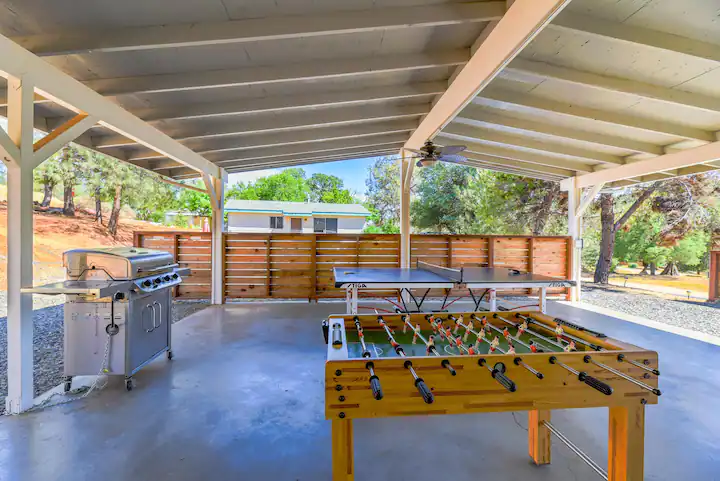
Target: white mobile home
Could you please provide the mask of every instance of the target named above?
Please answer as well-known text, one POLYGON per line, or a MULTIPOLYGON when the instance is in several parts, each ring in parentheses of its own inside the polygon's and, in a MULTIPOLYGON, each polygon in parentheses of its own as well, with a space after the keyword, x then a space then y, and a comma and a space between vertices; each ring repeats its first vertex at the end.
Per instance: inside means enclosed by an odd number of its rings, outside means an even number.
POLYGON ((229 232, 283 232, 314 233, 359 233, 363 231, 366 219, 371 214, 364 206, 357 204, 310 203, 254 200, 229 200, 225 207, 228 219, 227 228, 229 232))

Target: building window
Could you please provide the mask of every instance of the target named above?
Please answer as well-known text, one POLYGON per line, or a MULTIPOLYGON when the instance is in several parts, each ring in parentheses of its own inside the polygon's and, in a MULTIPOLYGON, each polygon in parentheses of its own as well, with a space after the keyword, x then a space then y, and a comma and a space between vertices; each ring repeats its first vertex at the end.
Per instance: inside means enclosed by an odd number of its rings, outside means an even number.
POLYGON ((270 228, 273 229, 283 229, 283 217, 279 216, 281 217, 270 217, 270 228))
POLYGON ((338 219, 334 218, 314 218, 314 233, 337 233, 338 229, 338 219))

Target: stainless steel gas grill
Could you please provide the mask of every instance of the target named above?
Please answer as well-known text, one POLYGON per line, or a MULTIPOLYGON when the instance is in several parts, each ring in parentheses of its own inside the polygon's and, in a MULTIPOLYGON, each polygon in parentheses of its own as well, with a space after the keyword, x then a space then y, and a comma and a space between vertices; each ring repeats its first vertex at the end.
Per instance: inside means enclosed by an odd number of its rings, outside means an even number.
POLYGON ((114 247, 114 248, 80 249, 64 252, 63 259, 67 280, 37 287, 23 289, 24 292, 43 294, 63 294, 68 297, 64 307, 64 362, 65 390, 70 391, 73 376, 105 374, 124 375, 126 388, 130 391, 134 385, 132 376, 144 366, 163 353, 167 352, 167 358, 172 360, 171 339, 171 288, 182 282, 182 276, 189 274, 189 269, 178 267, 170 253, 142 248, 114 247))

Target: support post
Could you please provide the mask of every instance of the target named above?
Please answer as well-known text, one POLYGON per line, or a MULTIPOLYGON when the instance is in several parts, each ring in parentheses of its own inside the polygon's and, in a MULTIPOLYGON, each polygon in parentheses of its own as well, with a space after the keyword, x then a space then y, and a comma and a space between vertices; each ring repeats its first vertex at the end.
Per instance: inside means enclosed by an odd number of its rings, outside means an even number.
POLYGON ((561 188, 568 191, 568 233, 571 238, 572 245, 571 266, 569 274, 569 279, 575 282, 575 286, 570 289, 570 300, 573 302, 579 302, 581 295, 581 267, 582 225, 582 212, 579 211, 581 200, 582 189, 577 187, 577 177, 571 177, 561 183, 561 188))
POLYGON ((212 304, 224 304, 224 260, 225 258, 223 250, 224 246, 223 238, 224 222, 224 183, 223 179, 212 177, 208 183, 208 189, 213 191, 215 195, 211 195, 212 203, 211 249, 212 251, 212 273, 211 300, 212 304))
POLYGON ((400 266, 404 268, 411 268, 410 217, 410 190, 411 178, 412 172, 408 169, 412 161, 403 149, 401 152, 402 155, 400 163, 401 174, 400 191, 400 250, 400 266))
POLYGON ((354 469, 353 430, 352 419, 332 419, 331 435, 332 453, 332 477, 333 481, 354 481, 354 469))
POLYGON ((608 481, 642 481, 644 469, 644 440, 645 406, 639 403, 634 406, 609 407, 609 442, 608 465, 608 481))
POLYGON ((32 407, 34 395, 33 380, 33 326, 32 295, 22 293, 21 288, 32 286, 33 280, 32 264, 33 260, 33 129, 34 121, 33 117, 34 87, 27 79, 8 77, 8 135, 17 148, 18 158, 6 159, 8 196, 7 269, 7 310, 8 395, 6 399, 6 413, 17 414, 32 407))
POLYGON ((534 410, 528 412, 528 432, 529 454, 535 464, 538 465, 550 464, 551 460, 551 435, 550 431, 543 423, 551 420, 551 411, 547 410, 534 410))

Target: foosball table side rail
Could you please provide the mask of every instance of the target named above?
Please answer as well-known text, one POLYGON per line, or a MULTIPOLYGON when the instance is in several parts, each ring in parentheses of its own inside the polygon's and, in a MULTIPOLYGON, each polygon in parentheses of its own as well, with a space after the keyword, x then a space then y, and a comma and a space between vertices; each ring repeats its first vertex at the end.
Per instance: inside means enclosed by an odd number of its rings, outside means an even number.
MULTIPOLYGON (((325 375, 326 397, 326 415, 327 419, 350 418, 366 418, 411 415, 460 414, 477 412, 520 411, 619 406, 658 403, 658 396, 583 360, 585 352, 522 354, 522 360, 543 374, 542 380, 514 363, 515 355, 483 355, 465 356, 364 359, 327 361, 325 375), (607 395, 587 385, 570 372, 548 362, 553 355, 559 361, 612 387, 612 394, 607 395), (405 365, 408 359, 434 395, 434 401, 430 404, 425 403, 405 365), (512 393, 494 378, 491 371, 478 363, 482 358, 491 369, 500 364, 505 367, 505 375, 514 382, 517 388, 512 393), (367 362, 372 362, 383 393, 382 399, 376 400, 373 396, 367 362), (449 360, 457 374, 452 377, 441 363, 445 359, 449 360)), ((593 360, 622 369, 623 373, 657 388, 657 378, 645 379, 645 372, 626 363, 617 363, 617 352, 592 353, 593 360)), ((650 351, 623 351, 627 358, 650 362, 650 366, 657 365, 657 353, 650 351)))

